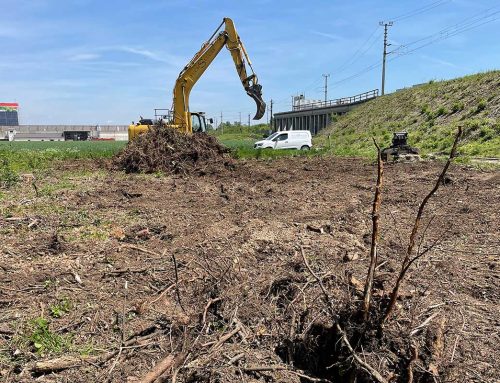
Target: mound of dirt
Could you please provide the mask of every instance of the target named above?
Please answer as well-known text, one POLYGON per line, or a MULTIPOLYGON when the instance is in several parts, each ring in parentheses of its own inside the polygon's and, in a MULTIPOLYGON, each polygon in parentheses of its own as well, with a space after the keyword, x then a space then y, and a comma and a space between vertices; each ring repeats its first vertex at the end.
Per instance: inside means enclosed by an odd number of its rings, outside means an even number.
POLYGON ((215 173, 225 168, 233 166, 233 162, 228 154, 230 150, 218 142, 216 138, 205 134, 199 134, 187 135, 180 132, 175 129, 157 125, 152 127, 148 131, 129 143, 114 159, 114 163, 119 169, 124 170, 128 173, 150 173, 159 171, 169 173, 182 174, 199 173, 197 174, 215 173))

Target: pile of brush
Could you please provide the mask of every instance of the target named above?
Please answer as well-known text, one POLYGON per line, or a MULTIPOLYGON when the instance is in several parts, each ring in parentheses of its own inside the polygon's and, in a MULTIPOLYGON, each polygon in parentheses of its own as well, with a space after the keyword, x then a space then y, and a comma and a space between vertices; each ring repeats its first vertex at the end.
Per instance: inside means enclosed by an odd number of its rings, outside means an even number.
POLYGON ((233 162, 229 155, 230 150, 218 142, 216 138, 203 133, 189 135, 182 133, 175 129, 163 126, 155 125, 146 132, 128 144, 126 148, 115 157, 114 163, 119 169, 124 170, 128 173, 148 173, 161 172, 179 174, 196 174, 214 173, 233 166, 233 162))

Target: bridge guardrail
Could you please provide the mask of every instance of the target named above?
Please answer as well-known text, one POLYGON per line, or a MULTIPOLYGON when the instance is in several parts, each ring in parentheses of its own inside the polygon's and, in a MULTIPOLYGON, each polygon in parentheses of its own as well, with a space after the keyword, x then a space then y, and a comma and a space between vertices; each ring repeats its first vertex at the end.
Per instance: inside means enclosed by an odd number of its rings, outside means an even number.
POLYGON ((300 105, 294 105, 292 110, 295 111, 313 109, 320 108, 337 106, 342 105, 347 105, 374 98, 378 97, 379 93, 378 88, 373 90, 369 91, 353 96, 347 97, 326 101, 319 102, 300 105))

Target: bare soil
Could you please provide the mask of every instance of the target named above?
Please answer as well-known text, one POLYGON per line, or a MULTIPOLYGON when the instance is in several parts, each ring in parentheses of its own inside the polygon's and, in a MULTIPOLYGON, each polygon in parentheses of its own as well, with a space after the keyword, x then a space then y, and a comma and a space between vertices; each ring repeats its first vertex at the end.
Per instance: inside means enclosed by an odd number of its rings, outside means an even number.
MULTIPOLYGON (((234 169, 224 168, 217 174, 156 176, 100 170, 89 162, 67 164, 38 182, 38 197, 29 181, 7 192, 0 201, 0 380, 10 382, 132 382, 141 380, 159 360, 174 354, 177 363, 158 381, 197 382, 240 382, 374 381, 369 374, 358 369, 334 329, 318 284, 305 267, 300 251, 301 245, 313 270, 322 278, 340 321, 358 354, 389 381, 407 382, 413 346, 418 346, 417 357, 412 364, 416 382, 494 382, 500 380, 499 332, 500 172, 485 172, 452 165, 448 177, 424 215, 425 238, 419 241, 421 249, 435 245, 409 272, 396 312, 381 335, 355 318, 369 261, 372 204, 377 166, 362 160, 322 157, 238 162, 234 169), (55 334, 68 342, 61 350, 34 344, 34 318, 46 318, 50 336, 55 334), (37 370, 36 363, 60 357, 74 357, 72 367, 50 372, 37 370)), ((398 272, 418 205, 433 185, 443 164, 428 162, 386 165, 382 199, 380 252, 375 284, 375 312, 383 306, 398 272)))

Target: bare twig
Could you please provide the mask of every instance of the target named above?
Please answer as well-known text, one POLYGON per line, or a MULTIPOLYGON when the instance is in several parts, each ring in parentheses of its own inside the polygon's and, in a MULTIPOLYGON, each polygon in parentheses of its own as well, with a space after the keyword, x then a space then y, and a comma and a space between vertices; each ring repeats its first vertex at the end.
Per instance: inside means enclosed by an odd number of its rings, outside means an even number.
MULTIPOLYGON (((181 298, 179 289, 178 285, 179 281, 178 275, 178 271, 176 259, 174 254, 172 253, 171 255, 174 266, 175 284, 175 286, 176 294, 179 305, 184 313, 186 312, 181 302, 181 298)), ((163 256, 165 255, 166 251, 167 250, 165 250, 162 255, 163 256)))
POLYGON ((414 261, 422 255, 421 254, 412 259, 413 248, 414 248, 417 235, 424 210, 430 198, 435 194, 439 187, 441 185, 452 160, 455 156, 458 143, 462 134, 462 128, 459 126, 455 139, 448 159, 433 188, 426 196, 420 205, 410 237, 405 257, 402 263, 401 269, 390 296, 390 300, 381 322, 381 328, 389 317, 394 309, 396 301, 398 297, 401 283, 405 276, 409 268, 414 261))
POLYGON ((373 377, 380 383, 389 383, 380 373, 367 363, 362 360, 356 353, 348 340, 345 332, 337 322, 336 324, 336 328, 342 339, 344 343, 349 350, 357 364, 367 372, 373 377))
POLYGON ((135 250, 148 254, 153 255, 157 257, 161 257, 161 255, 160 254, 142 247, 136 245, 130 244, 125 244, 120 247, 120 249, 126 248, 135 250))
POLYGON ((377 149, 377 180, 375 193, 372 210, 372 230, 369 268, 364 288, 363 313, 363 317, 365 321, 368 319, 373 286, 373 282, 378 255, 377 250, 379 231, 379 213, 381 202, 381 192, 383 176, 383 165, 380 148, 373 137, 373 142, 377 149))
POLYGON ((170 368, 174 366, 175 360, 174 356, 170 354, 155 365, 153 369, 148 372, 139 382, 140 383, 152 383, 161 375, 170 368))
POLYGON ((361 359, 357 354, 351 345, 349 341, 345 332, 336 320, 336 316, 333 304, 321 279, 312 269, 309 264, 305 255, 303 247, 300 247, 303 260, 306 267, 313 277, 316 279, 320 286, 323 294, 324 299, 333 321, 335 324, 336 329, 342 340, 350 352, 352 356, 358 365, 366 371, 374 378, 380 383, 387 383, 387 380, 376 370, 368 364, 361 359))
POLYGON ((414 365, 418 358, 418 347, 415 343, 412 346, 412 355, 407 368, 407 383, 413 383, 414 374, 413 373, 413 369, 414 365))
POLYGON ((303 246, 300 246, 301 253, 304 263, 306 267, 310 273, 316 280, 320 286, 321 290, 322 290, 323 296, 324 299, 330 314, 333 320, 335 320, 336 316, 333 304, 331 300, 321 279, 312 269, 308 262, 306 257, 305 254, 303 246))
POLYGON ((212 299, 209 300, 205 307, 202 318, 202 324, 205 324, 206 320, 207 312, 211 305, 222 300, 221 299, 219 296, 218 298, 212 299))
POLYGON ((115 356, 122 350, 158 335, 154 332, 152 333, 141 337, 135 336, 124 342, 122 347, 119 349, 103 353, 104 354, 93 356, 82 356, 78 357, 72 356, 68 356, 47 360, 37 362, 29 368, 30 371, 36 373, 44 374, 81 366, 87 363, 90 364, 103 364, 115 356))
POLYGON ((452 363, 454 359, 455 354, 459 339, 459 338, 461 334, 464 330, 466 321, 465 318, 465 317, 461 310, 460 312, 462 316, 462 326, 460 331, 457 335, 455 339, 455 340, 451 357, 450 362, 452 363))
POLYGON ((251 372, 274 371, 285 371, 291 373, 304 379, 313 382, 331 382, 330 380, 319 378, 312 377, 307 375, 301 370, 294 370, 290 369, 285 366, 277 365, 269 365, 265 366, 250 366, 242 369, 246 372, 251 372))
POLYGON ((241 330, 240 326, 237 325, 234 330, 222 336, 218 341, 214 343, 210 350, 210 352, 215 350, 232 337, 236 334, 241 330))
POLYGON ((437 316, 440 312, 438 311, 436 312, 430 316, 423 322, 418 326, 411 331, 410 336, 412 336, 418 333, 418 332, 429 324, 433 318, 437 316))

